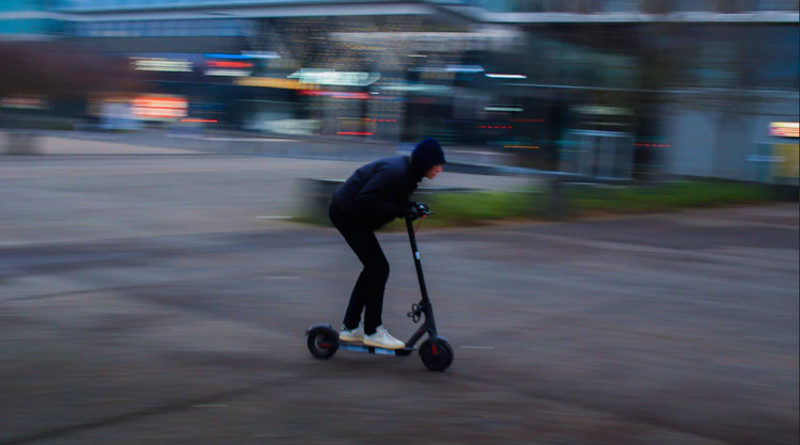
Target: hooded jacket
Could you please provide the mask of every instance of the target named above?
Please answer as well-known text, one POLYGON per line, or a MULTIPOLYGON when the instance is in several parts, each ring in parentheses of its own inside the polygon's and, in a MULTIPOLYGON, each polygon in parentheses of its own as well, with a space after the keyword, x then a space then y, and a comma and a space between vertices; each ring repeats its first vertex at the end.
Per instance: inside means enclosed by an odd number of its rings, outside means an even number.
POLYGON ((330 205, 338 212, 346 216, 348 223, 355 227, 374 229, 381 227, 395 218, 404 216, 409 206, 409 197, 417 189, 417 185, 432 166, 445 163, 444 154, 438 142, 431 138, 426 138, 416 146, 411 156, 398 156, 381 159, 365 165, 356 170, 341 187, 334 192, 330 205))

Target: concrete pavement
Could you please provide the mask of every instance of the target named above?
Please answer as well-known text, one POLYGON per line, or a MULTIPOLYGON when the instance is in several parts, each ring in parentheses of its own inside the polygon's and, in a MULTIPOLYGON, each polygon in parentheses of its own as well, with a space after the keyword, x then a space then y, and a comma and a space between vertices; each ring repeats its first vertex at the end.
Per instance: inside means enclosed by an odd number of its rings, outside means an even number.
MULTIPOLYGON (((304 328, 316 322, 338 323, 359 266, 333 229, 304 227, 255 216, 284 212, 292 207, 291 180, 299 171, 317 175, 349 172, 351 164, 314 161, 144 156, 124 159, 93 158, 22 160, 0 163, 0 364, 0 444, 277 443, 634 443, 638 444, 797 443, 798 432, 798 205, 786 204, 704 210, 565 223, 535 223, 419 232, 419 241, 440 330, 455 347, 455 363, 445 374, 427 372, 416 356, 400 359, 339 353, 330 361, 314 360, 305 348, 304 328)), ((410 334, 414 325, 404 315, 418 294, 406 236, 390 233, 379 235, 392 268, 383 321, 396 336, 410 334)))

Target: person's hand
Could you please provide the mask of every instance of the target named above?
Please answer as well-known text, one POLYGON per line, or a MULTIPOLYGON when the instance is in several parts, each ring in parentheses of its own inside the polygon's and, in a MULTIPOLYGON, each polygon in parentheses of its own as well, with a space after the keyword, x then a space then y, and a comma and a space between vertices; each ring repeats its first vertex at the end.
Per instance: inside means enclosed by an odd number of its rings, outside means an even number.
POLYGON ((411 219, 416 219, 428 213, 428 206, 423 203, 411 202, 408 209, 405 216, 411 219))

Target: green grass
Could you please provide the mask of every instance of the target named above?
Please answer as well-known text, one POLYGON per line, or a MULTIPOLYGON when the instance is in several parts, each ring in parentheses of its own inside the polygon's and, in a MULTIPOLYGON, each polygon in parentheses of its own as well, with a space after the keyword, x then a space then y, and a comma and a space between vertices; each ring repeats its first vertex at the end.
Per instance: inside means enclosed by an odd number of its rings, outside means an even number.
MULTIPOLYGON (((774 194, 769 187, 758 184, 709 180, 693 180, 654 185, 605 186, 601 185, 565 185, 565 195, 567 214, 571 217, 677 210, 684 208, 766 202, 775 200, 774 194)), ((494 221, 520 219, 547 219, 550 196, 547 188, 519 191, 496 191, 462 192, 434 194, 417 198, 426 202, 435 213, 424 221, 425 227, 443 227, 487 224, 494 221)), ((399 219, 386 226, 384 231, 404 230, 404 221, 399 219)), ((297 218, 298 221, 316 223, 305 218, 297 218)))
POLYGON ((428 203, 431 209, 435 211, 435 219, 454 221, 474 221, 521 217, 526 216, 531 208, 532 193, 520 192, 513 192, 484 191, 480 192, 452 193, 437 195, 432 195, 428 203))
POLYGON ((663 211, 702 206, 712 206, 769 201, 774 199, 771 191, 764 185, 727 181, 699 180, 697 181, 685 181, 656 186, 593 187, 580 190, 571 190, 568 194, 571 206, 579 214, 593 213, 598 211, 628 213, 632 212, 663 211))
MULTIPOLYGON (((583 186, 565 185, 565 204, 568 216, 577 217, 604 214, 619 214, 675 210, 684 208, 764 202, 775 200, 773 193, 768 187, 759 184, 743 183, 729 181, 697 180, 645 186, 640 185, 620 186, 583 186)), ((484 192, 452 193, 433 195, 428 203, 435 213, 425 224, 433 226, 475 225, 497 220, 528 218, 539 219, 548 219, 547 206, 551 203, 548 189, 533 189, 522 192, 484 192)))
MULTIPOLYGON (((526 217, 532 207, 531 202, 533 195, 529 192, 493 191, 480 191, 478 192, 462 192, 434 194, 416 198, 424 201, 435 212, 432 216, 425 219, 424 227, 442 227, 484 224, 493 221, 526 217)), ((384 230, 390 231, 401 230, 405 228, 403 220, 398 219, 385 226, 384 230)))

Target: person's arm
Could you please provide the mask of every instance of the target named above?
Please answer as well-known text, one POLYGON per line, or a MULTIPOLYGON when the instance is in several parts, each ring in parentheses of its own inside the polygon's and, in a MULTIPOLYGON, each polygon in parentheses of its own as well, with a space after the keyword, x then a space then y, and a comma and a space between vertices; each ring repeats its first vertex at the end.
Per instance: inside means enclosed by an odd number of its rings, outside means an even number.
POLYGON ((397 202, 391 199, 394 194, 404 186, 404 177, 402 173, 389 170, 384 170, 375 173, 362 188, 356 199, 356 210, 360 218, 372 223, 382 221, 390 220, 397 217, 402 217, 405 213, 407 209, 407 204, 397 202))

